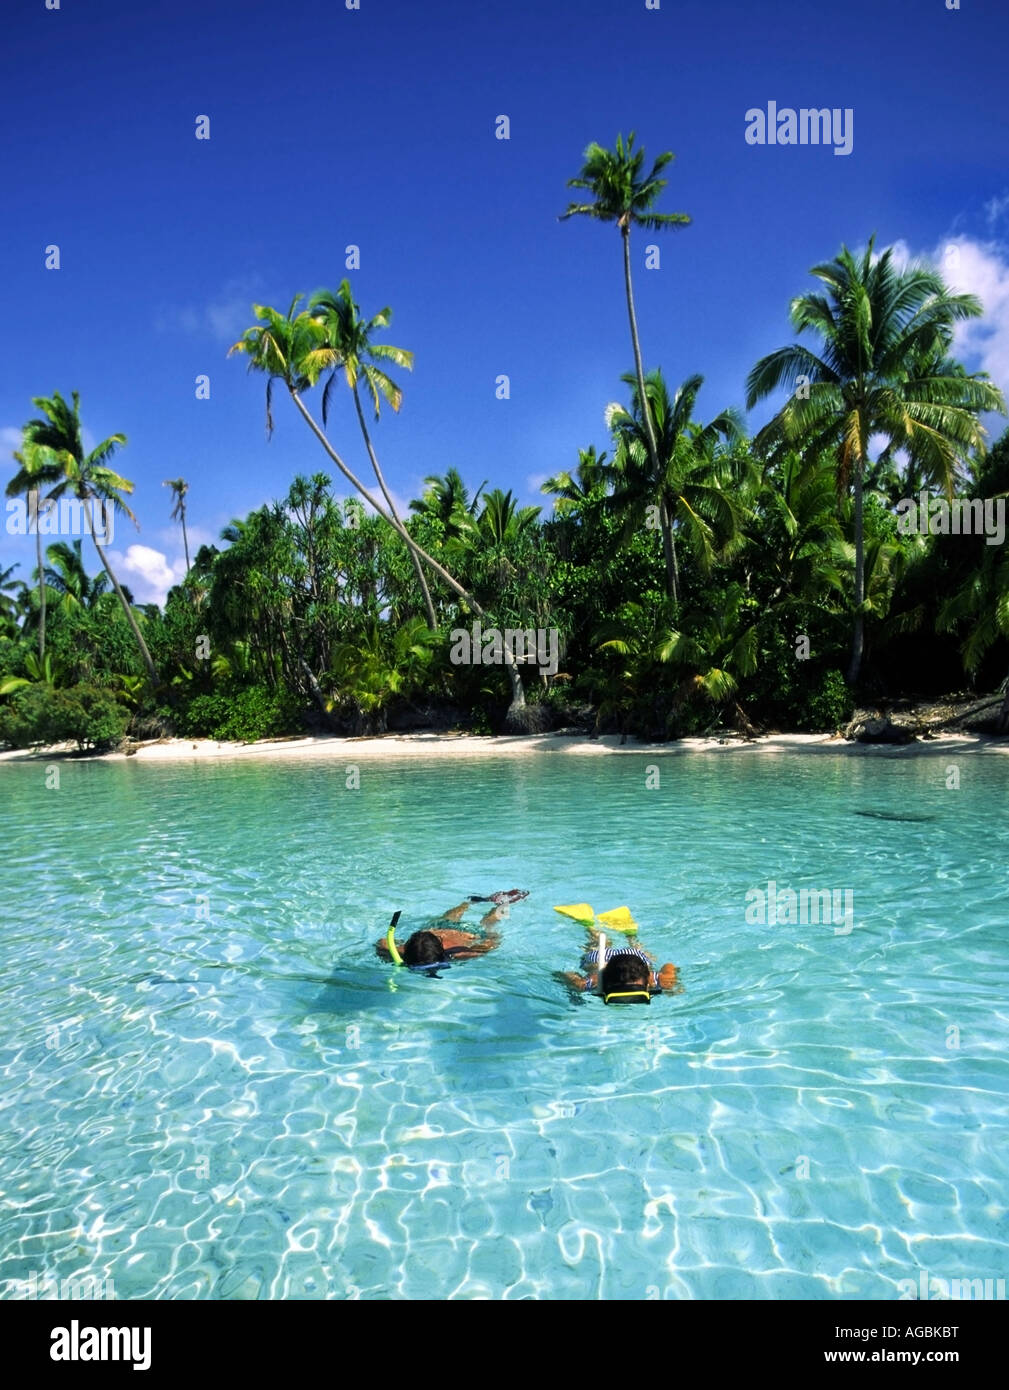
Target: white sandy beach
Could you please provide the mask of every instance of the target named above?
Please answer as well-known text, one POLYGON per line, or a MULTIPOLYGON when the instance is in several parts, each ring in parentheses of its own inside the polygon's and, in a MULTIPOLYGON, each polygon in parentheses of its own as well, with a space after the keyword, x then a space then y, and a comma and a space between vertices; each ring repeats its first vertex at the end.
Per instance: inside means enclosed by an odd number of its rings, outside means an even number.
MULTIPOLYGON (((171 739, 142 743, 135 751, 85 755, 111 761, 166 762, 202 761, 221 758, 322 759, 350 762, 360 759, 509 757, 557 754, 580 756, 629 755, 666 757, 697 753, 731 754, 746 751, 768 754, 838 754, 860 756, 915 757, 947 750, 982 749, 1009 754, 1009 742, 990 740, 976 735, 948 733, 905 745, 852 743, 832 734, 775 734, 748 740, 740 738, 690 738, 668 743, 644 743, 630 738, 622 744, 619 735, 606 735, 593 739, 585 735, 546 734, 511 736, 479 736, 466 734, 416 733, 353 738, 328 736, 266 740, 250 744, 202 739, 171 739)), ((0 762, 79 756, 73 743, 41 749, 0 752, 0 762)))

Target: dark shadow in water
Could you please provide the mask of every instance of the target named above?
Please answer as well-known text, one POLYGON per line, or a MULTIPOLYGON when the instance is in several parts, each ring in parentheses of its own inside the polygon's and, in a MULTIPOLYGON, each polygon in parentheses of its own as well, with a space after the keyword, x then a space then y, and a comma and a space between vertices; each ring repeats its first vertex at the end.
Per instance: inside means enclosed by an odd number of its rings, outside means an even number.
POLYGON ((885 811, 855 809, 854 814, 888 821, 905 822, 934 822, 938 817, 931 815, 908 814, 885 811))

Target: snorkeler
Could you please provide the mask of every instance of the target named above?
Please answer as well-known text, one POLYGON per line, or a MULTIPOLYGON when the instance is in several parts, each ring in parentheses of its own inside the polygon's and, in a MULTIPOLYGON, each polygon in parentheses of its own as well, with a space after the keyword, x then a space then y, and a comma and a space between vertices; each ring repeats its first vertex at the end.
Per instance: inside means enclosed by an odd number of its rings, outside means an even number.
POLYGON ((401 947, 396 945, 394 934, 400 913, 396 914, 386 935, 376 943, 376 952, 381 958, 416 969, 434 970, 458 961, 471 959, 497 948, 501 943, 501 936, 492 928, 507 914, 508 904, 528 897, 528 890, 512 890, 484 897, 473 895, 440 915, 430 928, 414 932, 401 947), (495 905, 481 918, 479 932, 454 929, 453 924, 457 923, 474 902, 490 902, 495 905))
POLYGON ((605 937, 592 926, 588 926, 589 939, 581 961, 585 976, 573 971, 560 972, 559 977, 575 995, 590 993, 602 996, 605 1003, 649 1003, 653 995, 677 990, 678 976, 676 966, 668 962, 656 970, 654 957, 637 943, 608 947, 605 937))

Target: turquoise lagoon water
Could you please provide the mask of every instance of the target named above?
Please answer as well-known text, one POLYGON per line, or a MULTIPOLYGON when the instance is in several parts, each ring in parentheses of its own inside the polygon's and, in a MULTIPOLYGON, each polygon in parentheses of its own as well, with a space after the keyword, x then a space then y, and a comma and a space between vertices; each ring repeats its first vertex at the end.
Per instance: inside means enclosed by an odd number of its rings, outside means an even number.
POLYGON ((857 757, 739 750, 712 754, 361 762, 361 789, 348 791, 342 762, 248 760, 202 764, 63 762, 60 790, 47 790, 42 762, 0 767, 2 883, 0 1290, 22 1297, 28 1280, 112 1279, 116 1298, 897 1298, 902 1279, 1009 1277, 1006 865, 1009 861, 1006 756, 993 751, 857 757), (651 948, 680 967, 685 992, 634 1010, 571 1002, 550 972, 577 965, 579 933, 550 907, 583 898, 599 909, 629 903, 651 948), (515 886, 532 892, 511 914, 500 951, 430 980, 378 964, 372 947, 395 907, 409 930, 467 894, 515 886), (746 924, 746 891, 767 884, 853 891, 855 926, 746 924), (645 790, 648 765, 661 766, 661 786, 645 790), (960 790, 946 788, 949 763, 960 767, 960 790))

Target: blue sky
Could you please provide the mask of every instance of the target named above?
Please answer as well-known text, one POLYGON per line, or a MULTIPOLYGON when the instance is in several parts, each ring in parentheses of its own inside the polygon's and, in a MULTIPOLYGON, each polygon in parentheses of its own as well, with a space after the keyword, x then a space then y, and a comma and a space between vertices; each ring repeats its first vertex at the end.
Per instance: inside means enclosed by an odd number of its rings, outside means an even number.
MULTIPOLYGON (((634 127, 649 154, 676 151, 661 209, 689 212, 693 225, 661 235, 661 270, 644 269, 645 236, 634 245, 635 284, 646 365, 661 366, 672 384, 702 372, 701 416, 743 401, 745 375, 757 357, 789 340, 788 299, 809 287, 808 267, 868 238, 948 261, 951 281, 983 295, 989 317, 962 341, 963 357, 1009 390, 1009 119, 999 86, 1009 29, 1004 0, 966 0, 957 12, 938 0, 799 6, 718 0, 645 9, 645 0, 363 0, 351 11, 341 1, 179 0, 159 10, 127 0, 64 1, 57 12, 37 0, 6 8, 1 91, 5 206, 0 251, 7 329, 0 397, 0 437, 5 463, 35 395, 78 389, 89 434, 127 433, 120 469, 135 482, 139 536, 120 522, 114 552, 138 598, 159 597, 182 561, 163 478, 185 476, 195 541, 213 539, 230 518, 285 492, 293 474, 326 468, 325 458, 286 398, 278 400, 276 436, 265 441, 262 383, 224 355, 259 300, 285 307, 294 293, 340 282, 347 243, 361 246, 361 269, 349 273, 364 312, 392 305, 391 341, 417 354, 400 416, 384 415, 375 440, 396 496, 418 496, 424 475, 456 466, 473 486, 486 479, 536 502, 541 477, 576 463, 578 447, 605 447, 604 405, 625 395, 618 378, 631 367, 618 234, 611 225, 559 220, 586 144, 634 127), (837 157, 829 147, 753 147, 744 140, 746 110, 776 104, 853 109, 853 153, 837 157), (43 248, 60 245, 61 270, 44 269, 43 248), (196 374, 210 374, 211 400, 195 400, 196 374), (510 117, 511 140, 495 140, 495 117, 510 117), (195 140, 196 116, 210 116, 210 141, 195 140), (510 376, 511 400, 496 399, 495 378, 510 376)), ((362 472, 366 465, 350 400, 338 398, 330 434, 362 472)), ((0 533, 0 567, 19 561, 27 579, 35 544, 0 533)))

